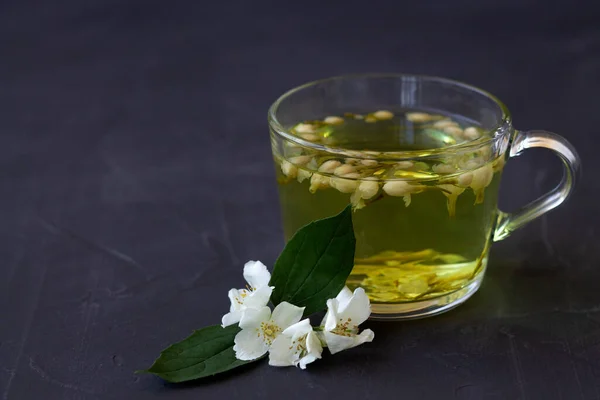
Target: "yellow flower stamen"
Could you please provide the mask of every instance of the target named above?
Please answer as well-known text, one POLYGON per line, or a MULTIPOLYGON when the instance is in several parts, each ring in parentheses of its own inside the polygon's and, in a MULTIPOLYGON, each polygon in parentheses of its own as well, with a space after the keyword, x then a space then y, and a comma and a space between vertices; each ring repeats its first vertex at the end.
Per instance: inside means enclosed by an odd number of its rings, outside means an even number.
POLYGON ((338 335, 350 337, 357 334, 358 330, 358 325, 353 324, 351 323, 352 319, 348 318, 345 322, 340 318, 338 323, 334 329, 331 332, 338 335))
POLYGON ((261 322, 260 328, 257 329, 259 338, 262 335, 265 342, 269 345, 271 345, 274 339, 281 333, 282 329, 277 325, 270 321, 268 322, 261 322))

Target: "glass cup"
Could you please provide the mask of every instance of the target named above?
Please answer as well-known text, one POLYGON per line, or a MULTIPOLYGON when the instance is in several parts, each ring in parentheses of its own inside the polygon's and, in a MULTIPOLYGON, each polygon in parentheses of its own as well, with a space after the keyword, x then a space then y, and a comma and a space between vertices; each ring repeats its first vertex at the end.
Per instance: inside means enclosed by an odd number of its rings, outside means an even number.
POLYGON ((411 75, 359 75, 336 77, 310 83, 288 91, 272 105, 268 114, 273 154, 275 162, 285 239, 289 240, 298 229, 311 221, 336 214, 348 204, 352 204, 356 243, 355 266, 346 284, 351 288, 363 287, 371 299, 374 318, 385 319, 417 318, 441 313, 463 303, 479 288, 485 273, 491 243, 506 238, 511 232, 561 204, 572 191, 579 164, 577 152, 564 138, 546 131, 518 131, 513 128, 509 111, 496 97, 476 87, 443 78, 411 75), (501 176, 506 160, 531 147, 543 147, 555 151, 564 163, 564 175, 555 189, 512 214, 497 210, 497 200, 501 176))

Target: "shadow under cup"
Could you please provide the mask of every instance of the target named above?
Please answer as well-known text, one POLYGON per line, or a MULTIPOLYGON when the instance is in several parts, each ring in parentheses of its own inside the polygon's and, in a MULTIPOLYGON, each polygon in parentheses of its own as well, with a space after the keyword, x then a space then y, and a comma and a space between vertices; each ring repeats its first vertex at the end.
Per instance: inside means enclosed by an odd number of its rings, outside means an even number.
POLYGON ((503 104, 493 96, 472 86, 441 78, 407 75, 369 75, 338 77, 310 83, 290 91, 277 100, 269 110, 269 120, 285 236, 288 241, 298 229, 312 221, 334 215, 350 203, 353 208, 353 221, 356 239, 355 266, 346 284, 351 288, 363 287, 371 299, 373 318, 391 319, 414 318, 437 314, 461 304, 479 288, 485 272, 491 242, 505 237, 513 230, 564 201, 572 188, 578 165, 578 158, 573 148, 562 137, 546 132, 516 132, 512 126, 509 112, 503 104), (565 175, 557 188, 513 215, 506 214, 496 208, 501 175, 506 159, 529 147, 547 147, 556 151, 565 164, 565 175))

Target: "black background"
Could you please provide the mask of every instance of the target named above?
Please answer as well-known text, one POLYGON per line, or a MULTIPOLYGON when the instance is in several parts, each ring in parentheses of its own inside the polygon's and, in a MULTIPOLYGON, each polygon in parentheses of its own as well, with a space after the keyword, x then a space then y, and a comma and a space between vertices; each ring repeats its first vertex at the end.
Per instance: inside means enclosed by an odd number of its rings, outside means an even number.
MULTIPOLYGON (((0 399, 90 399, 309 398, 380 399, 600 399, 600 283, 597 198, 599 194, 597 148, 600 120, 600 12, 590 2, 503 0, 337 2, 223 1, 70 0, 41 2, 3 1, 0 11, 0 399), (534 222, 494 247, 488 273, 480 292, 460 308, 439 317, 402 323, 367 323, 377 334, 374 342, 312 364, 307 370, 251 366, 236 374, 191 385, 168 385, 156 377, 133 375, 134 370, 148 366, 163 347, 204 325, 217 323, 228 308, 227 289, 241 286, 242 263, 257 258, 271 266, 283 244, 266 121, 267 108, 283 91, 310 80, 354 72, 405 72, 440 75, 473 83, 496 94, 510 107, 517 129, 544 128, 563 134, 580 150, 585 174, 569 203, 534 222)), ((514 209, 550 189, 560 178, 560 162, 549 152, 532 150, 508 164, 500 197, 503 209, 514 209)))

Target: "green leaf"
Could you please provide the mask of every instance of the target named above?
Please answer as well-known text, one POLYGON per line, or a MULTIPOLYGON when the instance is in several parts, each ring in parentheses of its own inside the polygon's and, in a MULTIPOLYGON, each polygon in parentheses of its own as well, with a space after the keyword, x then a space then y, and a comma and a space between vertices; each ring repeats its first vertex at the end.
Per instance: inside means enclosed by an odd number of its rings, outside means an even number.
POLYGON ((236 324, 223 328, 219 325, 212 325, 196 331, 190 336, 180 342, 174 344, 162 351, 159 357, 149 369, 137 372, 154 374, 170 382, 183 382, 217 374, 251 362, 238 360, 233 349, 234 339, 240 329, 236 324))
POLYGON ((344 286, 347 279, 353 267, 355 247, 355 238, 353 230, 351 206, 347 206, 342 212, 335 216, 312 222, 298 230, 286 246, 276 262, 269 285, 275 287, 270 300, 276 305, 284 301, 302 307, 306 307, 304 315, 308 315, 325 309, 327 300, 336 296, 344 286))

